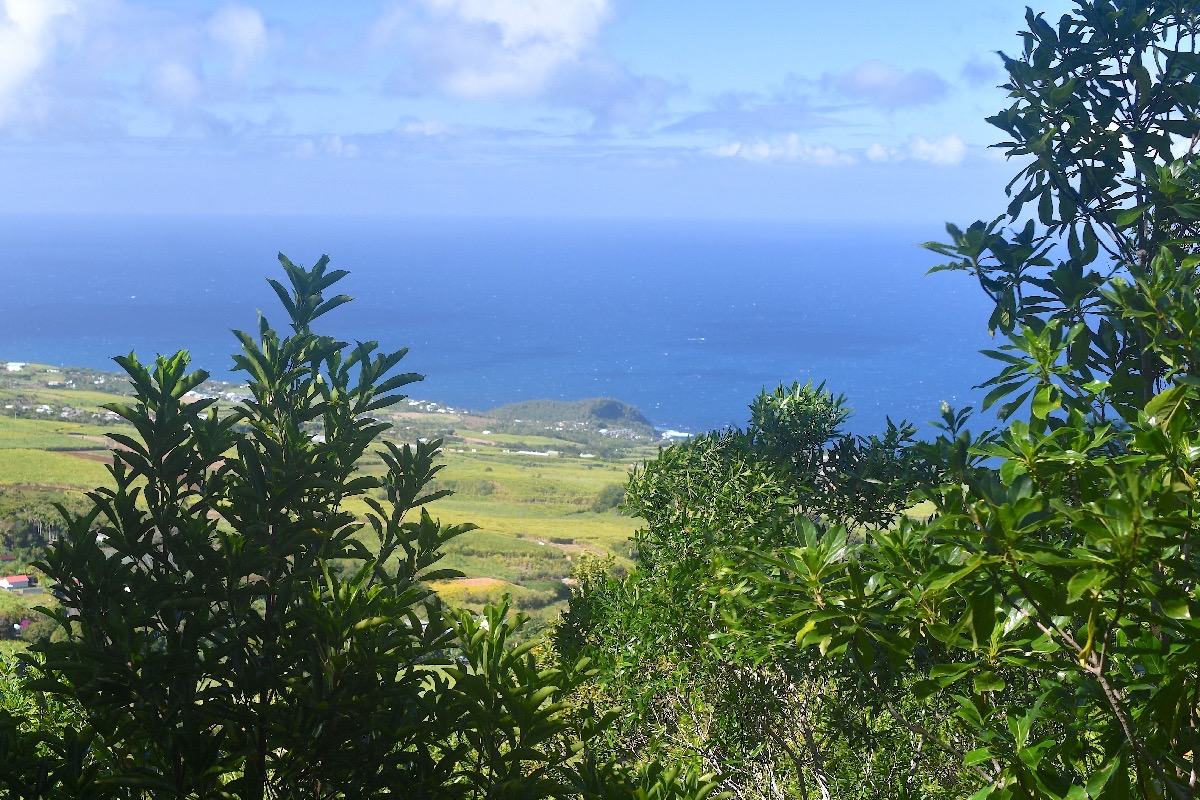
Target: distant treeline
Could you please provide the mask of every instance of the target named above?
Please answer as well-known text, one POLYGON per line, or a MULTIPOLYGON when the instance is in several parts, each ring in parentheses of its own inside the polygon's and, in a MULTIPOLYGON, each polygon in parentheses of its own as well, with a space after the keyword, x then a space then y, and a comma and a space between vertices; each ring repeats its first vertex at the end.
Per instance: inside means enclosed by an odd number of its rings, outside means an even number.
POLYGON ((61 515, 54 504, 59 503, 71 510, 77 510, 84 507, 83 498, 68 492, 49 492, 27 491, 7 487, 0 489, 0 554, 17 555, 17 564, 22 567, 41 556, 42 549, 51 541, 63 532, 64 525, 61 515))

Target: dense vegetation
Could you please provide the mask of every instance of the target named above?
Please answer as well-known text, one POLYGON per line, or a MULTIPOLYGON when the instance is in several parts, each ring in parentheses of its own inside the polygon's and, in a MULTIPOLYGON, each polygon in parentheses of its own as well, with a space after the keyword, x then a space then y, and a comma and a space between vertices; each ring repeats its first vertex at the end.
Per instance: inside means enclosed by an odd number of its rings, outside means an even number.
POLYGON ((182 353, 147 366, 122 358, 135 390, 131 401, 111 408, 128 423, 107 484, 62 516, 63 534, 39 566, 57 586, 56 634, 40 640, 0 685, 0 787, 17 797, 354 797, 388 793, 427 797, 706 797, 719 789, 737 797, 1191 798, 1200 784, 1200 556, 1193 540, 1200 511, 1200 165, 1200 7, 1161 0, 1080 0, 1055 24, 1030 11, 1017 57, 1005 57, 1011 105, 989 120, 1005 133, 1004 152, 1021 160, 1003 216, 947 230, 951 241, 926 245, 948 261, 937 269, 968 273, 995 303, 987 326, 1003 343, 988 352, 1000 365, 983 405, 997 412, 1001 427, 973 436, 971 410, 942 409, 937 438, 923 443, 903 421, 872 437, 847 434, 845 401, 822 386, 793 384, 759 396, 746 429, 719 431, 667 449, 630 476, 623 504, 644 520, 628 572, 601 558, 582 563, 568 610, 547 643, 518 640, 522 623, 502 602, 479 615, 451 610, 430 592, 462 527, 431 518, 437 443, 379 446, 385 410, 418 375, 392 373, 403 355, 316 334, 311 323, 349 298, 324 294, 343 274, 285 264, 289 285, 274 282, 292 331, 239 334, 251 398, 229 407, 180 399, 203 380, 182 353))
POLYGON ((454 573, 437 568, 443 546, 472 526, 441 524, 424 509, 446 491, 430 491, 440 440, 401 446, 389 441, 375 454, 387 467, 382 475, 365 473, 359 464, 388 426, 375 415, 405 398, 397 391, 422 376, 394 372, 406 351, 380 352, 376 342, 347 344, 313 331, 312 323, 350 298, 325 294, 346 273, 327 270, 327 258, 306 271, 281 256, 288 284, 271 281, 288 315, 290 333, 282 336, 261 317, 257 335, 237 332, 243 349, 234 361, 249 377, 249 397, 231 408, 186 396, 208 376, 189 370, 186 352, 142 365, 133 354, 118 359, 135 390, 130 402, 109 405, 133 430, 110 434, 116 443, 108 485, 93 490, 82 513, 61 509, 64 531, 37 566, 54 586, 57 602, 47 610, 59 629, 19 656, 23 682, 0 685, 0 789, 17 797, 360 797, 389 792, 422 797, 705 797, 714 787, 701 775, 647 765, 639 772, 595 758, 585 745, 603 728, 600 719, 568 716, 558 700, 586 674, 586 663, 540 665, 526 644, 511 645, 524 622, 503 603, 477 615, 443 607, 427 584, 454 573), (366 505, 361 516, 347 510, 351 500, 366 505))
POLYGON ((600 673, 584 695, 628 710, 606 743, 618 758, 664 757, 720 769, 727 789, 742 797, 1195 797, 1200 753, 1200 557, 1193 541, 1200 508, 1196 463, 1200 456, 1200 164, 1199 8, 1175 2, 1082 0, 1055 25, 1029 11, 1020 55, 1005 58, 1011 105, 989 120, 1009 137, 1000 147, 1021 161, 1003 217, 948 229, 951 242, 926 246, 975 279, 996 305, 987 326, 1004 343, 987 353, 1001 363, 983 405, 996 408, 1004 427, 975 437, 968 432, 969 412, 944 408, 936 441, 912 443, 901 424, 873 441, 844 437, 842 404, 827 392, 798 386, 759 398, 749 431, 725 431, 671 449, 631 479, 628 503, 648 524, 638 536, 637 568, 620 580, 594 568, 586 572, 556 641, 560 653, 595 658, 600 673), (913 487, 919 514, 889 522, 901 505, 888 492, 913 487))

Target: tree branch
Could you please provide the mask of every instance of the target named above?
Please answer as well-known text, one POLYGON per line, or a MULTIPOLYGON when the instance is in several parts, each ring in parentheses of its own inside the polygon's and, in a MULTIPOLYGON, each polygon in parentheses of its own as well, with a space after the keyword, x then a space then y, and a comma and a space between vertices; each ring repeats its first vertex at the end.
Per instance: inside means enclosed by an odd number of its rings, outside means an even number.
MULTIPOLYGON (((952 745, 924 726, 906 719, 894 706, 889 700, 884 699, 883 703, 893 718, 905 728, 946 752, 965 761, 966 752, 952 745)), ((989 784, 995 784, 999 779, 999 768, 996 774, 990 774, 977 764, 968 767, 989 784)))

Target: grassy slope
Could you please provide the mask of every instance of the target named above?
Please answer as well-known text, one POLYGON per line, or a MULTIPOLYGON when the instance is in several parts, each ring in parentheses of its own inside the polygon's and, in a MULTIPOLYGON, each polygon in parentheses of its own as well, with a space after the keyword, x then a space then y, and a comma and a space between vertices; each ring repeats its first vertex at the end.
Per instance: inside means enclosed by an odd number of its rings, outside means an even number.
POLYGON ((104 435, 105 430, 99 426, 76 423, 51 417, 44 419, 24 419, 5 416, 0 416, 0 448, 10 448, 52 450, 76 450, 103 449, 107 446, 98 439, 104 435))
POLYGON ((0 485, 54 489, 75 488, 82 491, 96 487, 107 480, 108 474, 103 463, 69 454, 25 448, 0 448, 0 485))
MULTIPOLYGON (((591 459, 524 456, 505 452, 499 441, 495 447, 476 443, 448 443, 444 451, 445 467, 437 476, 438 485, 456 493, 430 506, 430 514, 449 524, 469 522, 480 527, 448 544, 441 566, 462 571, 469 580, 439 583, 437 589, 448 602, 474 607, 509 593, 516 607, 544 620, 554 617, 563 606, 568 589, 563 582, 581 555, 615 555, 620 562, 629 563, 629 540, 637 521, 611 511, 595 512, 590 508, 602 489, 611 484, 623 485, 635 458, 618 461, 591 459)), ((455 419, 456 437, 489 438, 465 428, 455 419)), ((565 446, 564 441, 544 437, 543 447, 565 446)), ((645 446, 644 458, 653 454, 654 448, 645 446)))
MULTIPOLYGON (((520 434, 489 432, 485 434, 480 431, 475 433, 462 428, 459 432, 463 437, 492 442, 497 444, 510 446, 519 445, 534 446, 552 450, 567 444, 577 445, 552 437, 533 434, 520 434)), ((479 446, 472 442, 462 446, 479 446)))
MULTIPOLYGON (((546 436, 485 435, 486 422, 455 415, 404 415, 394 432, 395 441, 439 434, 439 427, 455 429, 455 437, 445 447, 445 468, 438 476, 438 485, 456 493, 430 507, 430 513, 448 523, 472 522, 480 527, 449 544, 442 565, 465 572, 469 580, 439 584, 438 591, 450 602, 474 607, 509 592, 517 607, 545 620, 553 617, 562 606, 567 590, 563 582, 582 553, 611 554, 627 562, 629 537, 637 522, 612 511, 593 513, 591 505, 605 485, 624 484, 630 465, 655 451, 649 444, 625 460, 525 456, 503 452, 517 442, 543 449, 558 449, 572 443, 546 436)), ((119 398, 88 389, 46 389, 35 384, 43 378, 35 372, 18 386, 0 387, 0 486, 86 490, 107 482, 104 463, 57 450, 102 450, 105 433, 128 428, 84 423, 51 416, 17 419, 2 407, 14 401, 93 409, 119 398)), ((381 471, 383 462, 372 456, 362 464, 367 471, 381 471)), ((119 388, 111 380, 104 388, 119 388)))

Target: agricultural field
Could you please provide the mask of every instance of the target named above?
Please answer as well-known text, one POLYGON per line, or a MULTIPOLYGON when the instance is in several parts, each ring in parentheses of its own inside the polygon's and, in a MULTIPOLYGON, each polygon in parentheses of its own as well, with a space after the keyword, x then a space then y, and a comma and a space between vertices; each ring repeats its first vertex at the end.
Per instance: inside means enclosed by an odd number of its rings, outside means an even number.
POLYGON ((30 419, 0 415, 0 448, 11 449, 28 449, 66 451, 106 450, 108 445, 104 430, 98 426, 52 418, 42 419, 30 419))
MULTIPOLYGON (((598 434, 558 438, 553 421, 517 427, 481 414, 453 413, 425 402, 402 405, 387 418, 395 426, 387 436, 399 444, 422 438, 442 438, 444 468, 436 477, 437 488, 455 492, 428 507, 430 514, 448 524, 473 523, 479 527, 448 544, 441 566, 461 571, 466 577, 437 583, 434 587, 448 603, 475 608, 508 593, 517 608, 544 624, 555 618, 569 596, 571 571, 582 557, 612 557, 619 566, 631 564, 629 541, 638 523, 615 508, 631 466, 657 453, 658 443, 647 436, 613 444, 598 434)), ((130 431, 104 411, 104 403, 123 402, 127 387, 119 376, 27 364, 19 372, 0 372, 0 518, 40 500, 47 507, 46 498, 78 495, 107 481, 106 465, 111 459, 107 433, 130 431)), ((198 390, 217 396, 236 395, 245 388, 211 382, 198 390)), ((383 471, 382 460, 369 456, 361 466, 368 472, 383 471)), ((5 553, 4 520, 0 520, 0 554, 5 553)), ((350 506, 361 514, 366 505, 350 506)))
POLYGON ((104 465, 110 458, 95 451, 61 452, 21 448, 0 447, 0 486, 25 487, 36 489, 73 489, 86 490, 102 484, 109 477, 104 465))
POLYGON ((658 445, 646 442, 616 460, 567 454, 579 444, 546 436, 521 436, 493 433, 469 417, 452 418, 454 434, 446 434, 446 415, 404 416, 414 431, 433 433, 441 427, 445 468, 437 475, 437 486, 455 493, 430 507, 430 514, 449 524, 469 522, 480 527, 447 545, 442 566, 464 572, 466 579, 438 583, 437 590, 450 603, 474 608, 509 593, 517 608, 544 622, 553 618, 566 602, 571 571, 580 558, 612 556, 621 566, 630 565, 630 538, 638 523, 600 499, 625 483, 631 466, 656 454, 658 445), (538 456, 519 453, 536 448, 540 452, 558 451, 558 455, 538 456))

